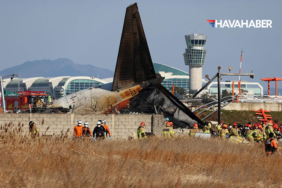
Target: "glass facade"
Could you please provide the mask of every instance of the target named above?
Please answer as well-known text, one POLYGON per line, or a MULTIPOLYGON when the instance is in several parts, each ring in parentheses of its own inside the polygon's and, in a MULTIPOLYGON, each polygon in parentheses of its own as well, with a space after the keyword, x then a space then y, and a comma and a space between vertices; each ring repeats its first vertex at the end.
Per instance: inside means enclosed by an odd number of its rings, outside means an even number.
POLYGON ((172 92, 172 87, 174 83, 175 87, 184 88, 186 92, 189 92, 189 78, 172 78, 168 79, 165 79, 162 83, 163 86, 171 92, 172 92))
POLYGON ((188 48, 187 50, 186 48, 186 53, 184 53, 184 59, 186 64, 191 65, 197 65, 201 66, 204 65, 206 56, 206 50, 204 49, 198 49, 188 48))
POLYGON ((179 69, 174 68, 169 66, 157 63, 154 63, 153 65, 156 73, 165 73, 160 75, 163 77, 165 77, 165 78, 162 83, 162 84, 165 88, 171 92, 173 84, 176 86, 174 87, 184 88, 186 92, 189 92, 189 85, 190 87, 189 80, 189 73, 186 72, 179 69), (171 72, 171 76, 167 76, 166 74, 171 72))
POLYGON ((66 82, 69 78, 64 78, 59 82, 58 86, 64 86, 66 82))
POLYGON ((158 73, 161 71, 166 72, 171 72, 173 76, 174 75, 178 75, 189 76, 189 73, 186 72, 172 67, 165 65, 157 63, 155 63, 153 64, 155 72, 158 73))
POLYGON ((103 83, 93 80, 83 79, 75 79, 68 83, 68 84, 66 88, 66 95, 67 95, 77 92, 81 90, 87 89, 92 87, 96 87, 100 85, 103 85, 103 83))
POLYGON ((22 91, 27 90, 25 82, 24 84, 22 79, 14 79, 8 83, 5 88, 5 90, 14 91, 18 91, 18 90, 22 91))
MULTIPOLYGON (((243 84, 242 82, 241 86, 241 90, 242 89, 249 91, 255 95, 261 95, 262 91, 262 90, 259 86, 258 84, 251 84, 245 83, 243 84)), ((208 87, 210 89, 210 93, 213 94, 218 94, 217 83, 212 83, 212 85, 208 87)), ((232 84, 221 84, 221 93, 225 90, 232 92, 232 84)), ((237 83, 235 84, 234 85, 235 93, 237 89, 238 92, 238 85, 237 83)))
POLYGON ((49 87, 49 79, 39 78, 41 79, 37 79, 36 82, 35 80, 31 86, 32 87, 49 87))
POLYGON ((185 64, 186 65, 191 65, 202 66, 205 64, 206 52, 205 45, 207 36, 206 35, 196 34, 189 34, 191 35, 186 35, 185 37, 187 48, 185 51, 184 55, 183 53, 185 64))

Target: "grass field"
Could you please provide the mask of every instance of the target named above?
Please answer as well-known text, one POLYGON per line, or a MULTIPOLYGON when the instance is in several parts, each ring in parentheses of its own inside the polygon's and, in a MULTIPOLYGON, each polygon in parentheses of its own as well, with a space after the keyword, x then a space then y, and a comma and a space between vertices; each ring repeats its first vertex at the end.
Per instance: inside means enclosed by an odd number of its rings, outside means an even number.
POLYGON ((154 139, 125 141, 106 141, 94 142, 89 140, 83 141, 57 137, 52 140, 48 140, 41 138, 35 140, 22 137, 18 135, 17 130, 5 133, 5 129, 2 128, 0 143, 0 187, 7 187, 117 187, 232 187, 279 187, 282 182, 281 173, 282 157, 278 155, 269 157, 265 157, 263 145, 242 145, 229 143, 218 139, 203 140, 194 138, 182 137, 170 140, 154 139))

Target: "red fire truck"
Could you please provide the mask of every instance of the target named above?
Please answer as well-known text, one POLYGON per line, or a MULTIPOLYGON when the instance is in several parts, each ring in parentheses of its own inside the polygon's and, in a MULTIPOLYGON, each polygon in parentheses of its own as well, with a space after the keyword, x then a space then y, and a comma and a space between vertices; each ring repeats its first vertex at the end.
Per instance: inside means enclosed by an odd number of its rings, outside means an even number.
POLYGON ((36 106, 37 101, 40 100, 46 102, 48 99, 48 95, 43 91, 34 91, 24 90, 26 91, 10 92, 5 91, 6 110, 15 110, 19 109, 23 111, 27 110, 36 106))

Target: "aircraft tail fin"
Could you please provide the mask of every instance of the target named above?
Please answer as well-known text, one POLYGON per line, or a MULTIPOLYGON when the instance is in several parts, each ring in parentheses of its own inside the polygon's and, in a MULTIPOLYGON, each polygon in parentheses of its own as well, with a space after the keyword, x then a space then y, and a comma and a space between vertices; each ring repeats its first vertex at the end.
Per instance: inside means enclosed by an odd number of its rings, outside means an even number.
POLYGON ((127 7, 126 12, 123 28, 120 44, 118 56, 115 70, 114 79, 112 87, 112 91, 130 87, 144 81, 156 78, 156 77, 151 57, 146 38, 138 9, 137 2, 127 7))

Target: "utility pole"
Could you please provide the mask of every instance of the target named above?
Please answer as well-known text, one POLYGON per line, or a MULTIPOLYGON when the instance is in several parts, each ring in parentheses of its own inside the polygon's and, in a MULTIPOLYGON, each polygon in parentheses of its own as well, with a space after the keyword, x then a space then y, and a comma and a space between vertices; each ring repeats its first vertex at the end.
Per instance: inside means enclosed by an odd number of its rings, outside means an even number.
POLYGON ((217 73, 218 82, 218 124, 220 124, 221 120, 221 84, 220 82, 221 78, 220 71, 221 67, 219 65, 218 70, 218 75, 217 73))
POLYGON ((3 83, 2 76, 0 76, 1 86, 1 93, 2 103, 3 113, 6 113, 6 106, 5 101, 5 97, 4 94, 5 96, 4 92, 3 83))
POLYGON ((3 76, 5 77, 0 76, 1 88, 1 93, 2 103, 3 113, 6 113, 6 109, 5 96, 3 84, 3 79, 6 78, 11 77, 11 79, 12 81, 15 76, 17 77, 21 76, 16 74, 10 74, 12 75, 3 76))

